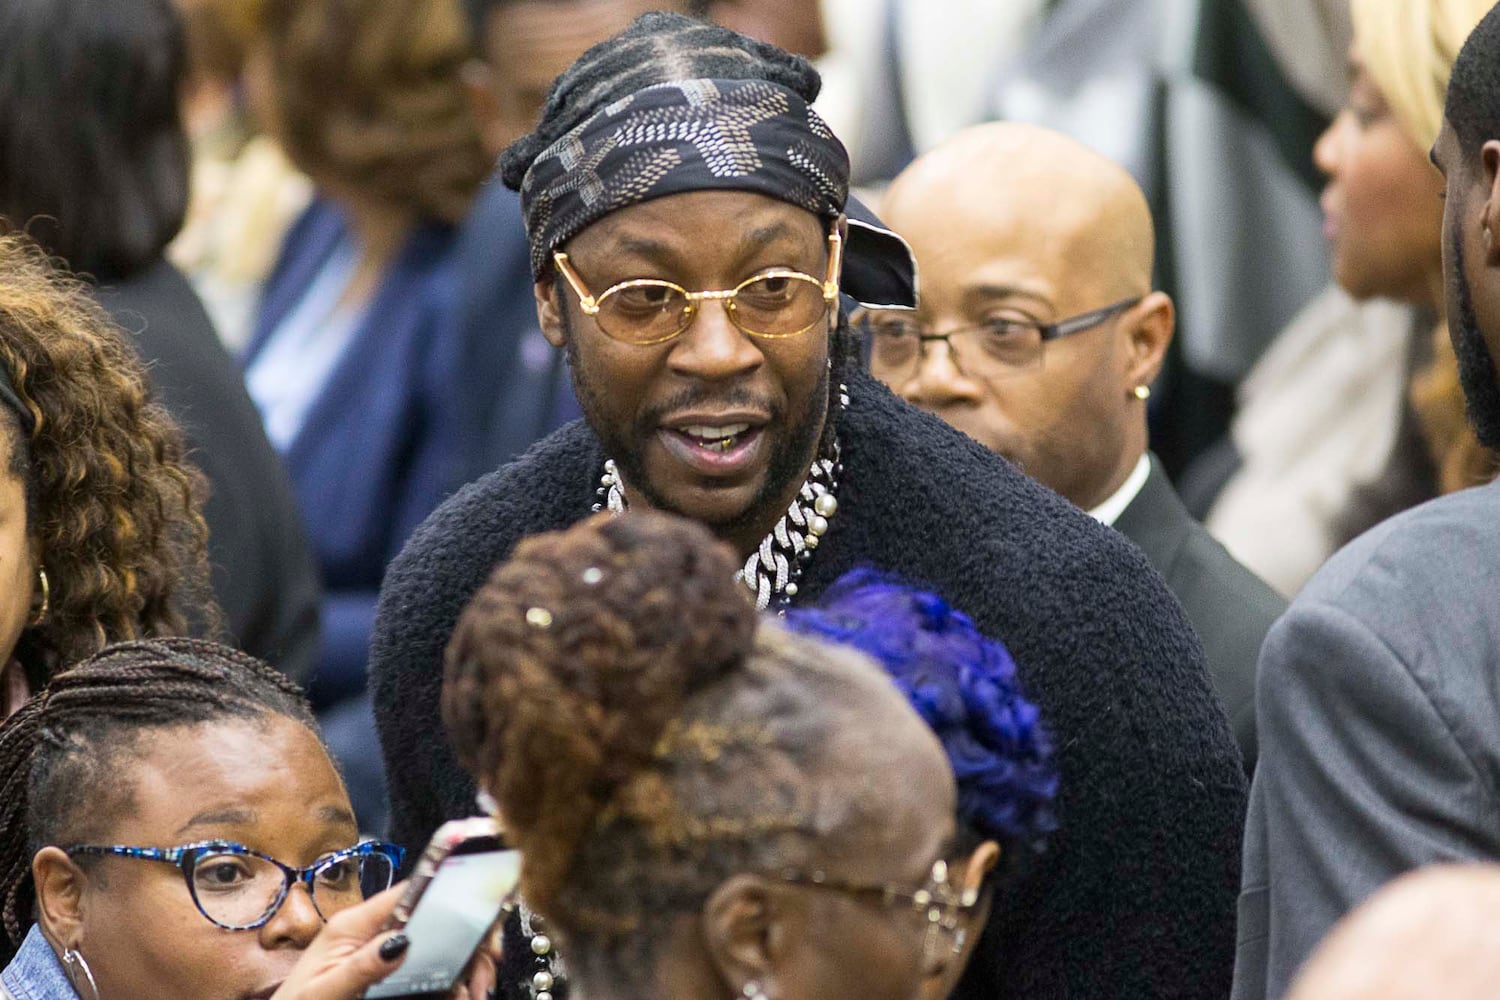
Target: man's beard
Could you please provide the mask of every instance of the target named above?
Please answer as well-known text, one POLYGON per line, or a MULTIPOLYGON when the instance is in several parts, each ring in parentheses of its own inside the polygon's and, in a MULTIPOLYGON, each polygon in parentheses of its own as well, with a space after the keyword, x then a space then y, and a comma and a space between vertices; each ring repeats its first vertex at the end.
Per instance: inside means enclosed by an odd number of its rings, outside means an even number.
POLYGON ((717 395, 701 389, 687 389, 641 415, 628 427, 612 425, 602 399, 608 389, 596 383, 592 373, 581 364, 570 322, 565 318, 565 342, 574 390, 585 419, 626 481, 656 510, 693 517, 657 488, 646 472, 644 458, 645 443, 659 431, 661 417, 705 403, 767 409, 771 419, 766 428, 780 427, 782 433, 771 440, 772 450, 762 486, 745 509, 727 519, 707 525, 717 533, 728 534, 762 523, 772 523, 783 511, 766 511, 767 505, 781 502, 806 475, 830 411, 829 371, 823 367, 817 384, 801 413, 789 414, 783 406, 772 405, 741 389, 717 395))
POLYGON ((1500 448, 1500 383, 1492 355, 1482 334, 1468 281, 1463 247, 1455 231, 1450 240, 1458 313, 1457 317, 1449 317, 1450 334, 1458 364, 1460 382, 1465 396, 1467 415, 1481 444, 1492 449, 1500 448))

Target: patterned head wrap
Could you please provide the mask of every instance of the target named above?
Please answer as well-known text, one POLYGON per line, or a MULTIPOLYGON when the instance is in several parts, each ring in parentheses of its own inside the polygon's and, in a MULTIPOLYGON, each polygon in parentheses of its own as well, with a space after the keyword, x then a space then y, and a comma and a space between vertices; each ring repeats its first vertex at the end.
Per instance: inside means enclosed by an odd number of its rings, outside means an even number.
MULTIPOLYGON (((553 251, 600 219, 620 209, 672 194, 706 190, 734 190, 763 194, 804 209, 831 223, 847 208, 850 164, 846 149, 814 110, 794 91, 769 81, 696 79, 650 86, 604 107, 538 155, 523 180, 520 193, 530 242, 532 274, 539 278, 550 271, 553 251)), ((861 209, 851 221, 844 285, 846 293, 869 305, 915 306, 915 267, 906 244, 861 209)))

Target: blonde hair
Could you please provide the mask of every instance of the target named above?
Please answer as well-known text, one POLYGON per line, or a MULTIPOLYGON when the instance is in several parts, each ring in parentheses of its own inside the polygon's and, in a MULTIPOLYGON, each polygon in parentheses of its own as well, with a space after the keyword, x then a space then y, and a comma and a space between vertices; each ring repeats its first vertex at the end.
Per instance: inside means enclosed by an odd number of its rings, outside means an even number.
MULTIPOLYGON (((1405 132, 1424 153, 1433 144, 1440 129, 1451 68, 1464 41, 1494 4, 1494 0, 1350 0, 1355 45, 1367 71, 1405 132)), ((1440 324, 1432 336, 1432 360, 1412 377, 1408 393, 1437 474, 1439 491, 1445 494, 1494 479, 1497 467, 1497 454, 1481 446, 1467 421, 1456 361, 1444 324, 1440 324)))
POLYGON ((1494 4, 1494 0, 1350 0, 1354 40, 1365 67, 1404 130, 1425 153, 1440 131, 1445 97, 1452 66, 1464 41, 1494 4))

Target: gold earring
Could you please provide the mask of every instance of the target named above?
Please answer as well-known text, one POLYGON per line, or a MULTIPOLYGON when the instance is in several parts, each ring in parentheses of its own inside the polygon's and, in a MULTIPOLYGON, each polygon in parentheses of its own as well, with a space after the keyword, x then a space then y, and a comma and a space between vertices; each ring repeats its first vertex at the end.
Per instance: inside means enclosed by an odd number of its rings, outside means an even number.
POLYGON ((1132 393, 1136 399, 1144 402, 1150 398, 1151 394, 1151 390, 1149 386, 1143 384, 1137 386, 1133 389, 1132 393))
POLYGON ((50 607, 50 584, 44 568, 39 568, 37 572, 41 598, 40 606, 28 624, 32 628, 44 623, 49 613, 50 607))

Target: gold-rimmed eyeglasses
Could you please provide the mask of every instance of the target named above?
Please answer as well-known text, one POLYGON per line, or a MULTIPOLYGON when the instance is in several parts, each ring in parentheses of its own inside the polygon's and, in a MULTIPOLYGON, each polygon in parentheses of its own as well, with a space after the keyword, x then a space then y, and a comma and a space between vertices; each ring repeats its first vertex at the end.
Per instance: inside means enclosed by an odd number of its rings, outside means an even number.
POLYGON ((842 266, 842 238, 837 231, 829 235, 829 266, 825 280, 791 268, 775 267, 759 271, 732 289, 691 291, 664 279, 644 278, 621 281, 594 297, 573 266, 566 252, 554 251, 555 266, 579 298, 581 310, 608 336, 620 342, 640 346, 658 345, 676 338, 691 326, 702 301, 721 300, 730 321, 744 334, 763 339, 781 339, 801 336, 816 327, 837 304, 842 266))

